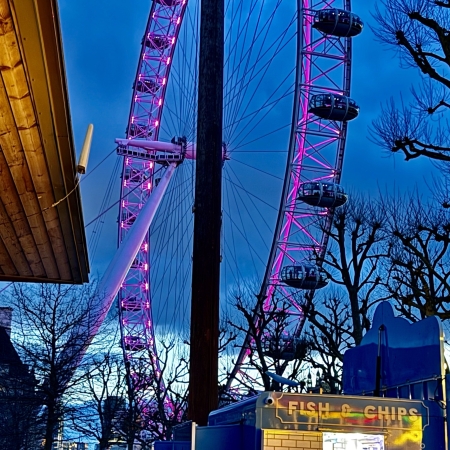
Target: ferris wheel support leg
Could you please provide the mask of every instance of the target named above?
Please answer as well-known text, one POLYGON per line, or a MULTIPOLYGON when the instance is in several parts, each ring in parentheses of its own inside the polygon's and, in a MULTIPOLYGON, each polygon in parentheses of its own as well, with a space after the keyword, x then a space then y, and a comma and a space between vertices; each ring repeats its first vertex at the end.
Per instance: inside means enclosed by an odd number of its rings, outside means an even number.
MULTIPOLYGON (((72 341, 70 347, 66 348, 66 352, 76 351, 79 354, 73 359, 74 365, 71 372, 73 373, 81 361, 90 343, 97 333, 104 320, 121 285, 132 263, 136 256, 161 202, 167 188, 177 166, 177 163, 171 163, 158 184, 144 205, 138 217, 128 233, 125 239, 117 250, 115 255, 102 278, 97 289, 97 303, 90 315, 91 319, 82 325, 74 333, 75 338, 80 340, 79 345, 72 341)), ((68 378, 67 383, 71 380, 68 378)))
POLYGON ((154 190, 142 208, 135 222, 128 233, 125 239, 121 244, 115 254, 99 284, 98 291, 99 296, 104 299, 99 318, 99 327, 107 313, 132 263, 136 256, 161 202, 167 188, 177 166, 174 162, 169 165, 158 185, 154 190))

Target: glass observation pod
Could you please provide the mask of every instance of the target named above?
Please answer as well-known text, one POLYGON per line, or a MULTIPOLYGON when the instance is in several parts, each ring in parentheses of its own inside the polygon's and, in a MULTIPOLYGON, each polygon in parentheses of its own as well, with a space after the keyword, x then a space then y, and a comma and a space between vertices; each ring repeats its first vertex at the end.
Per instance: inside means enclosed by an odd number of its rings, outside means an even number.
POLYGON ((346 203, 348 199, 348 197, 344 191, 343 187, 337 184, 329 182, 307 182, 301 184, 298 191, 298 195, 297 199, 311 206, 326 207, 328 208, 333 207, 339 207, 346 203))
POLYGON ((149 79, 142 79, 137 82, 136 86, 136 90, 143 93, 147 93, 156 94, 159 90, 161 88, 161 84, 157 83, 155 80, 149 79))
POLYGON ((281 281, 287 285, 294 288, 310 290, 324 288, 328 283, 328 278, 326 272, 320 267, 312 265, 298 265, 294 266, 286 266, 281 270, 280 277, 281 281))
POLYGON ((278 338, 271 336, 265 337, 262 342, 263 350, 263 354, 273 359, 278 359, 287 361, 291 361, 295 359, 297 355, 297 351, 298 339, 294 336, 289 335, 278 338))
POLYGON ((121 300, 120 305, 122 310, 127 311, 137 311, 141 310, 141 305, 140 301, 137 300, 136 297, 129 297, 131 298, 121 300))
POLYGON ((363 28, 363 22, 357 15, 349 11, 337 9, 326 9, 315 12, 314 22, 312 26, 323 33, 339 37, 353 37, 360 34, 363 28))
POLYGON ((145 42, 146 47, 151 48, 151 49, 162 50, 168 48, 172 43, 172 39, 166 36, 162 35, 149 34, 146 39, 145 42))
POLYGON ((312 96, 309 106, 309 112, 310 112, 321 118, 336 121, 347 121, 355 119, 359 113, 359 108, 355 101, 346 96, 337 94, 328 93, 326 94, 320 94, 312 96))
POLYGON ((125 336, 124 339, 124 344, 126 349, 130 351, 141 351, 147 348, 147 344, 139 337, 137 336, 125 336))

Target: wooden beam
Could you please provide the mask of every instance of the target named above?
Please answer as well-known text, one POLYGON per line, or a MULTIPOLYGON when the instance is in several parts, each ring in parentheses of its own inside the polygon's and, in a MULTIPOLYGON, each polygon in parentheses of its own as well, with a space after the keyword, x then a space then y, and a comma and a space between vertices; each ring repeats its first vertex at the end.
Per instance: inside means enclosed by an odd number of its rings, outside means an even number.
MULTIPOLYGON (((73 141, 63 55, 56 0, 10 0, 20 32, 19 40, 22 53, 25 57, 27 73, 33 74, 29 84, 39 123, 39 129, 47 162, 48 171, 55 200, 59 200, 75 188, 76 173, 75 166, 75 150, 73 141), (33 27, 34 21, 39 25, 33 27)), ((72 278, 87 281, 87 274, 89 270, 80 195, 78 187, 68 198, 58 205, 56 210, 59 218, 72 278)), ((59 253, 55 254, 59 263, 59 253)))
MULTIPOLYGON (((24 212, 20 199, 18 195, 8 166, 2 151, 0 153, 0 206, 4 211, 0 225, 0 233, 4 246, 17 269, 19 273, 28 274, 30 269, 34 276, 44 277, 46 274, 27 219, 24 212), (12 236, 12 232, 6 233, 2 233, 3 227, 12 227, 15 232, 15 237, 12 236), (18 255, 16 244, 15 246, 16 238, 20 241, 22 253, 18 255), (11 243, 9 241, 8 237, 10 235, 11 243), (24 262, 22 258, 23 254, 25 258, 24 262)), ((13 273, 17 271, 10 268, 5 268, 4 273, 13 273)), ((3 264, 7 264, 7 258, 3 264)))

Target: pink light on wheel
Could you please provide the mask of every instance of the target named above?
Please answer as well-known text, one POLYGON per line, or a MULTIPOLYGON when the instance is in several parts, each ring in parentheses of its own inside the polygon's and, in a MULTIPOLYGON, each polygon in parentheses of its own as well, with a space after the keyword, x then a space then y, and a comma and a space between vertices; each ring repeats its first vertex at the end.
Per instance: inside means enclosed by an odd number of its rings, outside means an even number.
MULTIPOLYGON (((135 81, 133 87, 132 102, 128 122, 127 137, 136 140, 158 140, 159 131, 167 82, 175 49, 175 43, 186 8, 185 3, 174 2, 169 6, 159 0, 151 0, 149 16, 139 57, 135 81)), ((156 385, 135 386, 137 397, 142 398, 143 406, 154 395, 155 389, 160 389, 165 396, 164 380, 159 379, 161 373, 154 336, 154 328, 151 315, 152 304, 149 283, 150 272, 149 261, 149 238, 148 233, 139 248, 135 261, 131 266, 118 294, 119 304, 128 299, 135 299, 127 307, 119 308, 121 317, 122 336, 128 336, 134 340, 127 343, 123 341, 123 352, 129 371, 128 375, 133 385, 131 374, 136 374, 138 379, 144 376, 155 380, 156 385)), ((122 175, 123 179, 121 193, 121 198, 127 198, 127 203, 120 202, 119 218, 129 217, 120 221, 119 232, 119 243, 124 240, 143 206, 153 193, 156 184, 154 177, 156 170, 154 161, 149 161, 153 155, 144 152, 132 158, 125 156, 122 175)), ((171 402, 167 402, 165 407, 169 410, 173 407, 171 402)))
MULTIPOLYGON (((299 274, 305 272, 305 267, 314 264, 320 269, 328 239, 323 227, 330 227, 334 209, 327 207, 315 207, 313 201, 307 203, 296 198, 301 184, 308 182, 320 182, 326 179, 328 184, 339 184, 341 176, 347 131, 347 122, 325 120, 310 112, 310 102, 315 95, 329 93, 348 97, 350 93, 351 63, 351 39, 343 28, 352 26, 351 24, 339 23, 338 35, 334 35, 334 30, 328 30, 326 23, 321 24, 322 11, 338 7, 350 12, 351 8, 350 0, 319 0, 312 3, 308 0, 299 0, 300 9, 298 18, 299 30, 299 42, 297 66, 296 95, 287 170, 281 203, 283 212, 279 214, 273 243, 264 280, 258 297, 267 310, 270 306, 270 300, 275 294, 288 300, 292 298, 293 289, 280 280, 282 268, 291 265, 303 268, 303 272, 296 269, 299 274)), ((236 364, 227 383, 227 389, 230 389, 234 381, 238 381, 242 373, 240 369, 249 351, 243 349, 240 353, 236 364)), ((296 305, 296 310, 300 315, 299 324, 295 330, 297 336, 301 333, 304 321, 300 305, 296 305)), ((302 285, 300 281, 290 280, 291 285, 302 285)), ((251 346, 251 339, 247 336, 247 344, 251 346)), ((337 189, 331 191, 337 196, 337 189)))

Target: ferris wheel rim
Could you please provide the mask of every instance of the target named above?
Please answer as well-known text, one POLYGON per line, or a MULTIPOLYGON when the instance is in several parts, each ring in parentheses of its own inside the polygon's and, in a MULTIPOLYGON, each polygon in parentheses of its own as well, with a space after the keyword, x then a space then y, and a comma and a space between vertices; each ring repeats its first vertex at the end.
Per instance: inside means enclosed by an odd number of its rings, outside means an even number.
MULTIPOLYGON (((149 25, 152 19, 153 20, 152 16, 155 9, 157 5, 161 5, 165 0, 153 0, 151 8, 151 12, 149 21, 146 30, 149 30, 149 25)), ((291 129, 291 141, 294 140, 295 133, 293 130, 297 124, 293 118, 290 125, 291 129)), ((290 166, 289 165, 290 157, 292 157, 292 153, 294 150, 293 144, 291 144, 287 159, 286 167, 290 166)), ((128 127, 127 131, 130 131, 130 127, 133 122, 133 108, 131 108, 129 119, 128 127)), ((137 84, 139 72, 139 68, 138 67, 135 86, 133 92, 133 98, 136 94, 137 84)), ((163 105, 164 103, 164 97, 169 78, 169 76, 167 75, 165 84, 163 90, 163 105)), ((295 85, 295 98, 299 98, 298 86, 298 82, 295 85)), ((154 133, 155 139, 158 136, 160 128, 158 122, 157 129, 154 133)), ((298 61, 299 57, 299 52, 296 53, 297 57, 296 67, 297 71, 300 65, 298 61)), ((151 331, 153 332, 152 337, 153 345, 156 345, 155 342, 154 330, 151 331)), ((162 107, 159 111, 159 119, 154 120, 161 120, 162 114, 162 107)), ((143 45, 141 52, 141 57, 142 59, 142 54, 146 51, 144 50, 145 42, 143 45)), ((175 6, 177 5, 176 0, 170 0, 171 3, 173 1, 175 6)), ((173 57, 175 50, 174 48, 171 54, 173 57)), ((125 173, 125 164, 122 172, 125 173)), ((123 329, 121 326, 121 331, 123 334, 123 329)), ((181 2, 177 3, 181 5, 181 2)), ((184 6, 186 2, 184 2, 183 5, 184 6)), ((122 340, 124 337, 122 335, 122 340)), ((156 353, 155 351, 153 357, 156 353)), ((286 174, 285 179, 286 181, 286 174)))
MULTIPOLYGON (((308 28, 308 21, 304 19, 305 12, 314 13, 319 10, 318 6, 322 3, 324 9, 332 9, 334 1, 319 1, 315 7, 310 6, 308 0, 298 0, 298 31, 297 48, 302 50, 297 52, 296 101, 293 107, 293 115, 289 153, 287 160, 285 178, 280 203, 279 213, 265 274, 262 282, 260 291, 257 297, 257 303, 266 305, 269 297, 275 292, 279 278, 280 267, 274 271, 275 258, 279 252, 279 244, 281 231, 284 222, 288 196, 287 192, 290 186, 290 178, 292 171, 293 158, 296 150, 296 138, 298 134, 297 127, 300 122, 299 95, 300 90, 308 91, 307 87, 300 89, 300 80, 304 72, 311 70, 303 65, 304 59, 305 29, 308 28)), ((347 132, 347 122, 343 122, 342 133, 337 150, 335 165, 334 183, 339 183, 342 173, 343 161, 347 132)), ((350 92, 351 72, 351 55, 352 39, 346 36, 345 43, 345 54, 343 87, 342 91, 348 96, 350 92)), ((226 385, 225 390, 230 390, 231 386, 242 366, 247 355, 251 339, 249 331, 226 385)), ((334 212, 334 208, 329 208, 326 221, 322 235, 321 246, 317 262, 318 268, 322 266, 323 258, 326 250, 334 212)), ((294 333, 297 337, 301 334, 306 318, 303 312, 294 333)), ((345 11, 351 12, 351 0, 343 0, 345 11)), ((311 304, 315 290, 311 290, 307 301, 311 304)), ((303 154, 305 141, 297 145, 303 154)), ((290 230, 290 224, 286 232, 289 236, 290 230)), ((312 33, 312 23, 309 23, 310 31, 312 33)), ((306 104, 310 103, 308 97, 306 104)), ((305 121, 303 125, 306 131, 305 121)), ((310 83, 308 79, 305 84, 310 83)), ((308 308, 308 304, 303 307, 308 308)), ((258 320, 255 315, 254 320, 258 320)), ((300 307, 300 311, 304 308, 300 307)))
MULTIPOLYGON (((159 124, 161 119, 168 76, 172 67, 170 63, 176 48, 175 44, 180 30, 180 26, 174 26, 173 20, 175 12, 179 12, 176 25, 181 24, 186 8, 187 0, 152 0, 143 38, 133 87, 133 91, 127 125, 126 134, 127 138, 150 138, 157 141, 159 133, 159 124), (151 93, 153 78, 146 79, 142 77, 145 72, 146 50, 149 45, 161 50, 159 64, 162 70, 155 71, 155 79, 161 82, 162 87, 160 96, 156 91, 154 98, 157 102, 154 109, 150 110, 147 119, 147 127, 143 127, 142 133, 137 133, 132 129, 135 122, 135 111, 140 89, 148 89, 151 93), (159 27, 157 14, 161 13, 161 24, 159 27), (170 52, 163 52, 169 43, 170 52)), ((158 376, 161 372, 157 354, 154 328, 149 324, 153 322, 150 297, 148 291, 146 300, 135 305, 131 301, 127 306, 131 311, 135 308, 147 310, 143 320, 144 335, 146 339, 145 346, 143 342, 126 342, 133 335, 127 335, 122 311, 123 301, 121 297, 122 288, 118 294, 121 344, 126 364, 128 382, 137 386, 142 381, 132 378, 138 373, 132 370, 129 358, 131 352, 143 350, 153 373, 148 377, 158 376), (126 349, 129 344, 131 349, 126 349), (140 350, 139 345, 144 345, 140 350)), ((127 157, 123 157, 122 180, 126 179, 126 173, 127 157)), ((119 225, 118 245, 123 241, 121 225, 119 225)), ((123 215, 123 202, 119 208, 119 224, 123 215)), ((164 390, 164 379, 158 379, 159 388, 164 390)), ((125 198, 124 183, 122 183, 120 198, 125 198)), ((145 383, 147 385, 147 375, 144 375, 145 383)), ((133 178, 133 171, 129 177, 133 178)), ((169 409, 174 407, 168 404, 169 409)), ((147 282, 146 290, 149 290, 147 282)))

